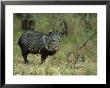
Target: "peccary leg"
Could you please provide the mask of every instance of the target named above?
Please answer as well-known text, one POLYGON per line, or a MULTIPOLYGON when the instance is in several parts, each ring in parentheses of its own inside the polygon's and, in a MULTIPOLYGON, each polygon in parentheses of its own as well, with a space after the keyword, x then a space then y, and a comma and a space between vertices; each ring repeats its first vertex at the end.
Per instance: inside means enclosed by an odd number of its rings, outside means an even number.
POLYGON ((28 62, 27 58, 28 52, 26 51, 22 51, 22 55, 24 59, 24 63, 27 64, 28 64, 28 62))
POLYGON ((41 64, 46 60, 43 58, 41 58, 41 63, 39 64, 41 64))
POLYGON ((25 65, 26 64, 28 64, 27 55, 23 55, 25 65))
POLYGON ((44 62, 47 57, 47 55, 42 55, 41 58, 41 64, 44 62))

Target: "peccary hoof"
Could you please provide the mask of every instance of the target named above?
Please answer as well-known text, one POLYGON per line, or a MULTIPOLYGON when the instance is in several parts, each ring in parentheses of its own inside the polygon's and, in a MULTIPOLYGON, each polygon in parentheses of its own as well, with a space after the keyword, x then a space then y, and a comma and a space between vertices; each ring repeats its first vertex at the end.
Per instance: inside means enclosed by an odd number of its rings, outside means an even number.
POLYGON ((28 65, 29 63, 30 62, 26 61, 23 63, 28 65))

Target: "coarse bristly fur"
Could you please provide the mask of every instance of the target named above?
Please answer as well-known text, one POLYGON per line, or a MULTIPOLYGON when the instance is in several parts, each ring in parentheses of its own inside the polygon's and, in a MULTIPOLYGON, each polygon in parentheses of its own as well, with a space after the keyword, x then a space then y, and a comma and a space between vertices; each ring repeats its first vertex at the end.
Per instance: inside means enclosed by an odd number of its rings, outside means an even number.
POLYGON ((20 46, 22 53, 22 55, 24 59, 25 64, 28 63, 27 56, 29 53, 35 54, 39 53, 41 56, 41 64, 43 63, 48 56, 48 55, 52 55, 56 53, 58 50, 59 52, 60 44, 60 39, 61 33, 59 32, 49 32, 48 34, 40 32, 34 31, 26 31, 28 32, 24 32, 21 36, 18 41, 18 45, 20 46))

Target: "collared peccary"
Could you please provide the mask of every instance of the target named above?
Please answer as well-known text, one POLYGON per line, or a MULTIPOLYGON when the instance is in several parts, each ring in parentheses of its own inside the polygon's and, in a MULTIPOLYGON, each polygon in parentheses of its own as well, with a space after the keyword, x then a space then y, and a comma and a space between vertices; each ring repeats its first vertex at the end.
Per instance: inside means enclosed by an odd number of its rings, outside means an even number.
POLYGON ((46 34, 46 33, 39 32, 35 31, 26 31, 28 32, 24 32, 21 36, 18 41, 18 43, 21 49, 23 58, 24 58, 24 62, 25 64, 28 63, 27 56, 29 53, 35 54, 39 53, 41 56, 41 64, 43 63, 48 56, 48 55, 52 55, 56 53, 56 52, 60 50, 61 46, 60 48, 60 41, 61 35, 64 33, 58 32, 50 32, 46 34))

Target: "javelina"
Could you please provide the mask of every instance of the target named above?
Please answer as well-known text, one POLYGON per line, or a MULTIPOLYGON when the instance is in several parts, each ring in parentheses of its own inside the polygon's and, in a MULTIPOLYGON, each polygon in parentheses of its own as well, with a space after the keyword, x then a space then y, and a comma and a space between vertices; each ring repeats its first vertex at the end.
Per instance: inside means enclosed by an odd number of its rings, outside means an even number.
POLYGON ((35 54, 39 53, 41 56, 41 64, 44 62, 48 55, 52 55, 56 53, 56 52, 60 50, 60 38, 62 34, 61 32, 50 32, 46 34, 46 33, 39 32, 35 31, 26 31, 28 32, 24 32, 21 36, 18 41, 18 43, 21 49, 23 58, 24 58, 24 62, 25 64, 28 63, 27 56, 29 53, 35 54))

